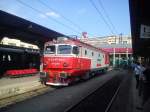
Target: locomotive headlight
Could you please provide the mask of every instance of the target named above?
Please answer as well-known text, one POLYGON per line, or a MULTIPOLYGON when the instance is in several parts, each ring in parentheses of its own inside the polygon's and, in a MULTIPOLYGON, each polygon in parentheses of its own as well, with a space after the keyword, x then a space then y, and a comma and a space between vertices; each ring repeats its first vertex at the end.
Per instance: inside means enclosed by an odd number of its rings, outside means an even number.
POLYGON ((43 67, 46 68, 48 64, 47 63, 43 63, 43 67))
POLYGON ((47 64, 45 63, 43 63, 43 66, 47 66, 47 64))
POLYGON ((63 65, 63 67, 68 67, 70 65, 68 63, 64 62, 63 65))

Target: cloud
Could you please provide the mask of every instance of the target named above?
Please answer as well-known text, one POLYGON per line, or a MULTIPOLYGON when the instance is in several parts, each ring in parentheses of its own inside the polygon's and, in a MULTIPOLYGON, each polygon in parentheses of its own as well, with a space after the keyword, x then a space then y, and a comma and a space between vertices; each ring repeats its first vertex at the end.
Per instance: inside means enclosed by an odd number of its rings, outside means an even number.
POLYGON ((58 18, 61 16, 55 12, 51 11, 52 12, 46 12, 45 15, 48 16, 58 18))
POLYGON ((39 14, 40 17, 43 18, 51 17, 55 18, 59 18, 61 16, 55 12, 51 11, 49 12, 47 12, 43 14, 39 14))
POLYGON ((38 15, 42 18, 46 18, 46 15, 42 14, 38 15))

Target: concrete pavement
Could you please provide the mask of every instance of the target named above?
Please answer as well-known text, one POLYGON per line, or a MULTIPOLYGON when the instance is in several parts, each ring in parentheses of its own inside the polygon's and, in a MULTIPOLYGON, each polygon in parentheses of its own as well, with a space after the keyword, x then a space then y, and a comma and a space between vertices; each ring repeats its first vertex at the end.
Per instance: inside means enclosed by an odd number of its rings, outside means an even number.
POLYGON ((5 98, 6 99, 10 99, 14 96, 15 96, 29 92, 44 88, 46 87, 43 85, 41 85, 40 81, 39 83, 39 78, 38 74, 35 75, 26 77, 14 78, 4 77, 0 79, 0 107, 5 106, 3 105, 7 105, 6 102, 5 98))

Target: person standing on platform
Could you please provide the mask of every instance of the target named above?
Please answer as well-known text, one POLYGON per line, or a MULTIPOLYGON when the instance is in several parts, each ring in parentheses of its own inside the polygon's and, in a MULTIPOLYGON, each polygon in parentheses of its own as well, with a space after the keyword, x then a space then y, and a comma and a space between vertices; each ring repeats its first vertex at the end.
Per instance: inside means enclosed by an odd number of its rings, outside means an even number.
POLYGON ((135 63, 134 72, 136 80, 136 90, 139 86, 139 76, 141 72, 141 70, 140 63, 138 62, 135 63))
POLYGON ((146 100, 147 102, 150 96, 150 64, 149 64, 145 66, 147 67, 146 68, 143 72, 143 77, 144 75, 143 80, 143 95, 142 98, 143 96, 143 101, 142 105, 144 105, 146 102, 146 100))
POLYGON ((140 66, 140 70, 139 81, 139 95, 140 97, 143 91, 143 80, 145 80, 145 77, 143 73, 146 69, 144 65, 145 64, 141 64, 140 66))

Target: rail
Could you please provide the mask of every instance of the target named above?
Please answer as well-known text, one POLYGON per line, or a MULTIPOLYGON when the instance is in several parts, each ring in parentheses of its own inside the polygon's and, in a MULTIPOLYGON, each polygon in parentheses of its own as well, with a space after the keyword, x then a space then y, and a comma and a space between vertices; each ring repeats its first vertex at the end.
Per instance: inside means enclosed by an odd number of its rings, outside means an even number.
POLYGON ((77 102, 66 109, 64 112, 100 112, 98 111, 104 112, 108 112, 111 107, 111 106, 117 95, 121 86, 121 83, 123 79, 123 76, 122 75, 118 76, 120 75, 116 76, 111 79, 105 83, 100 87, 96 88, 95 90, 90 92, 88 95, 83 98, 78 102, 77 102))

